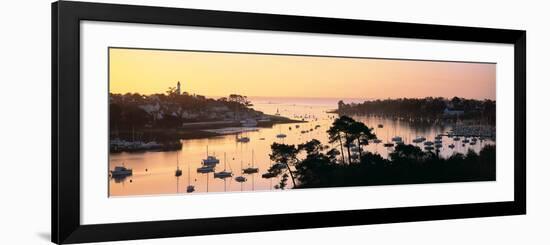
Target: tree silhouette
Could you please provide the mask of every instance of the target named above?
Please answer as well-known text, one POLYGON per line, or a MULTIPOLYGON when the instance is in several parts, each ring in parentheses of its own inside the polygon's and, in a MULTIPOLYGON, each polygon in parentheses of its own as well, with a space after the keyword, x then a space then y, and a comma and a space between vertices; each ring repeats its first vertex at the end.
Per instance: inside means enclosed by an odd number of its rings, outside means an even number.
MULTIPOLYGON (((289 145, 276 143, 274 142, 271 146, 272 153, 269 155, 271 160, 277 163, 281 163, 286 165, 286 169, 292 180, 294 186, 296 186, 295 178, 291 169, 290 170, 290 165, 294 164, 298 161, 297 156, 298 152, 299 152, 295 145, 289 145)), ((276 175, 282 174, 283 170, 274 165, 267 171, 276 175)))
POLYGON ((348 164, 351 163, 351 150, 350 150, 352 142, 357 142, 359 149, 359 153, 361 157, 362 150, 361 145, 368 145, 368 140, 376 139, 376 135, 372 133, 372 130, 362 122, 357 122, 352 118, 344 115, 334 120, 332 125, 327 131, 329 138, 330 143, 338 142, 340 145, 342 156, 342 162, 345 163, 343 151, 343 148, 346 147, 348 155, 348 164))
POLYGON ((368 145, 369 140, 377 139, 376 134, 372 133, 372 129, 365 125, 364 123, 353 121, 347 126, 346 130, 351 139, 356 141, 359 148, 359 155, 361 158, 362 150, 362 145, 368 145))
MULTIPOLYGON (((348 132, 348 128, 350 124, 355 121, 353 119, 347 116, 341 116, 333 121, 332 125, 327 131, 329 138, 330 143, 338 142, 340 146, 341 150, 342 158, 342 163, 345 163, 344 151, 343 146, 344 148, 344 141, 349 139, 348 132)), ((347 143, 346 146, 349 160, 348 163, 351 163, 351 156, 349 146, 347 143)))

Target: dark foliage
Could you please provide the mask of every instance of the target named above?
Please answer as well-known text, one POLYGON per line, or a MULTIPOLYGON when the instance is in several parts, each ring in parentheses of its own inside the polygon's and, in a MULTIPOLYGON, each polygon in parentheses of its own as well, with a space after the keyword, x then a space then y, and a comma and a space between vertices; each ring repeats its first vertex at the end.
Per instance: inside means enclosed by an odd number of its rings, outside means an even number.
POLYGON ((443 113, 446 108, 452 110, 459 110, 464 112, 461 119, 475 119, 480 120, 494 125, 496 110, 496 102, 492 100, 478 100, 461 98, 455 97, 449 100, 441 97, 429 97, 420 99, 413 98, 391 99, 366 101, 362 103, 355 103, 347 104, 341 101, 338 104, 337 112, 342 115, 357 115, 359 114, 411 118, 445 118, 443 113))
POLYGON ((413 145, 399 145, 389 159, 385 159, 379 155, 368 152, 363 155, 360 162, 347 165, 338 164, 332 161, 324 154, 309 155, 303 160, 296 164, 296 176, 299 183, 296 188, 340 187, 349 186, 387 185, 400 184, 436 183, 447 182, 480 181, 488 181, 495 180, 496 169, 495 146, 491 145, 485 146, 478 155, 472 150, 465 155, 457 153, 446 159, 439 157, 433 153, 425 152, 413 145))
POLYGON ((180 94, 175 93, 174 88, 169 88, 166 94, 141 95, 137 93, 117 94, 111 93, 109 99, 109 122, 111 129, 123 132, 147 128, 170 129, 176 128, 187 122, 224 120, 231 119, 239 119, 239 115, 245 115, 255 113, 259 113, 249 108, 251 105, 246 96, 233 94, 227 97, 216 99, 212 99, 199 95, 191 95, 186 93, 180 94), (225 112, 215 111, 218 108, 226 108, 229 110, 225 112), (143 108, 147 107, 152 109, 148 112, 143 108), (185 116, 185 114, 193 114, 193 117, 185 116), (231 115, 230 119, 227 115, 231 115))

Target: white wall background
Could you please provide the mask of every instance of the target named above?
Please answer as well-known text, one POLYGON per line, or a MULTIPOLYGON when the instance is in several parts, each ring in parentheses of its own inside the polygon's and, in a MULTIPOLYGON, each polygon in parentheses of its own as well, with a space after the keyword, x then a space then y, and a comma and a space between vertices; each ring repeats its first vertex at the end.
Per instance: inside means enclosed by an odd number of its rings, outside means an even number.
MULTIPOLYGON (((545 156, 548 121, 548 104, 546 96, 550 92, 548 62, 550 39, 548 8, 544 1, 484 1, 470 0, 450 1, 428 0, 373 1, 349 0, 328 1, 312 0, 186 0, 133 0, 120 0, 116 2, 209 9, 364 19, 520 29, 527 30, 527 75, 528 117, 527 121, 528 199, 528 215, 522 216, 423 222, 271 232, 120 242, 111 244, 207 244, 214 243, 235 244, 285 244, 304 243, 333 244, 337 243, 410 244, 548 244, 550 240, 548 232, 550 225, 550 162, 545 156)), ((0 189, 1 193, 0 212, 0 244, 48 244, 50 235, 50 27, 50 1, 38 0, 10 1, 3 4, 0 19, 1 30, 0 47, 0 189), (29 145, 37 150, 28 151, 29 145)))

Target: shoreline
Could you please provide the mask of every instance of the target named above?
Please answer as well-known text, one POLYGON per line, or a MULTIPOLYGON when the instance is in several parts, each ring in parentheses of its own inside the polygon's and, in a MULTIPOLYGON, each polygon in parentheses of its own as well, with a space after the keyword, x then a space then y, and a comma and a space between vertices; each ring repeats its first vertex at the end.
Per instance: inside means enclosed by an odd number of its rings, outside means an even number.
MULTIPOLYGON (((185 123, 181 126, 176 128, 145 128, 133 131, 129 130, 114 132, 109 133, 109 143, 118 140, 124 140, 130 142, 139 142, 143 143, 150 142, 158 142, 161 144, 172 144, 177 143, 182 140, 201 139, 215 137, 219 137, 227 135, 234 135, 248 131, 254 131, 263 128, 269 128, 279 124, 287 124, 306 123, 309 121, 291 119, 279 116, 270 116, 270 121, 258 121, 256 126, 243 126, 241 122, 237 120, 199 122, 185 123), (221 129, 229 129, 224 131, 221 129)), ((116 151, 112 150, 109 153, 132 152, 136 151, 124 149, 117 149, 116 151)), ((165 149, 155 149, 155 151, 172 151, 177 149, 173 147, 165 149)))

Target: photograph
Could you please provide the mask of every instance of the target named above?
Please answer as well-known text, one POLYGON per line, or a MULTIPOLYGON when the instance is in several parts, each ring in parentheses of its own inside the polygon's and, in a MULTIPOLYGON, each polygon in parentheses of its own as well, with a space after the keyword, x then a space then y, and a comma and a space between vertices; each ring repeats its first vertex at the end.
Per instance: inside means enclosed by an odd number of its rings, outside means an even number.
POLYGON ((174 50, 147 48, 108 47, 109 119, 108 197, 280 191, 315 188, 353 188, 370 186, 487 181, 496 181, 496 63, 447 60, 396 59, 384 57, 359 57, 188 50, 174 50))

